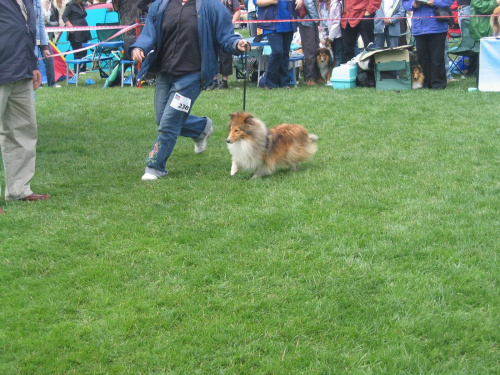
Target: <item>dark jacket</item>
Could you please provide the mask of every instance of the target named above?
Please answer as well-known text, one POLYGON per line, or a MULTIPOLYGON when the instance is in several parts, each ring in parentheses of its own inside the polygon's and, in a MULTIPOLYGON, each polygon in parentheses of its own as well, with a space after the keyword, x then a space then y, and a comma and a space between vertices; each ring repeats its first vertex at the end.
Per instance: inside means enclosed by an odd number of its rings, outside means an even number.
MULTIPOLYGON (((74 27, 81 26, 89 26, 86 20, 87 14, 86 10, 82 8, 71 0, 66 6, 65 10, 62 16, 63 23, 70 21, 74 27)), ((70 42, 83 43, 88 42, 91 38, 91 34, 89 30, 83 31, 76 31, 73 33, 68 33, 68 39, 70 42)), ((82 7, 84 6, 82 2, 82 7)))
MULTIPOLYGON (((198 15, 198 41, 202 59, 201 78, 201 84, 206 87, 213 81, 213 77, 217 74, 218 62, 218 49, 236 55, 241 53, 237 50, 237 43, 242 37, 234 33, 231 17, 223 5, 219 0, 196 0, 196 7, 198 15)), ((163 36, 161 27, 163 15, 168 5, 170 0, 164 0, 160 1, 156 1, 150 6, 146 23, 136 42, 128 48, 130 54, 134 48, 141 48, 147 56, 142 65, 137 77, 138 80, 145 75, 151 67, 157 66, 158 60, 161 59, 161 45, 163 36)))
POLYGON ((24 79, 28 79, 33 78, 33 70, 38 69, 38 60, 34 53, 36 44, 36 17, 34 7, 33 0, 23 0, 28 16, 27 22, 16 0, 0 0, 0 84, 11 83, 24 79))

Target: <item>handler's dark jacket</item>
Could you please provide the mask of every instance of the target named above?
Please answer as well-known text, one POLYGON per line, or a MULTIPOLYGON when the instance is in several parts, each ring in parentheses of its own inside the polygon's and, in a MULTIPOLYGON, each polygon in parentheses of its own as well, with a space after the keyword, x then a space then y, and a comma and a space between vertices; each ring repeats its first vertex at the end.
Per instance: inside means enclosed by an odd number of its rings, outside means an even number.
POLYGON ((38 61, 34 52, 36 44, 36 17, 34 7, 33 0, 23 0, 24 5, 28 16, 28 20, 26 20, 16 0, 0 0, 0 84, 12 83, 24 79, 33 79, 33 70, 38 70, 38 61))

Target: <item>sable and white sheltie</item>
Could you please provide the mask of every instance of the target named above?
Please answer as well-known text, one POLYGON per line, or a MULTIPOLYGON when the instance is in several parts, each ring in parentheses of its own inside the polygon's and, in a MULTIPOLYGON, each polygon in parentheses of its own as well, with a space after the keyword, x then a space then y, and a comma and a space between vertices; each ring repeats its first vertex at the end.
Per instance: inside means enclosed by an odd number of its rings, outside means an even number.
POLYGON ((490 19, 491 26, 493 30, 493 36, 498 37, 498 35, 500 32, 500 25, 499 21, 500 13, 500 6, 496 8, 495 8, 490 19))
POLYGON ((316 52, 316 63, 322 79, 327 83, 329 83, 334 63, 333 58, 332 51, 328 48, 318 48, 316 52))
POLYGON ((418 89, 423 88, 425 78, 422 67, 419 65, 414 67, 413 66, 411 73, 412 85, 412 89, 418 89))
POLYGON ((235 175, 240 168, 254 171, 253 178, 270 175, 274 172, 275 166, 289 166, 293 171, 297 169, 299 162, 307 160, 317 152, 317 135, 309 133, 303 126, 295 124, 280 124, 269 130, 263 122, 248 112, 237 112, 230 115, 227 143, 229 151, 232 156, 231 176, 235 175))

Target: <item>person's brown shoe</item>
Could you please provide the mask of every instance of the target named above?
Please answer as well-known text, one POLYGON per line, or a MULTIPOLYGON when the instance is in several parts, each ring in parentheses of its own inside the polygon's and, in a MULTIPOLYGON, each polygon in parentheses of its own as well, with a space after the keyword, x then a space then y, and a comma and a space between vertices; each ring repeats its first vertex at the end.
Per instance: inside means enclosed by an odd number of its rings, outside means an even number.
POLYGON ((306 85, 311 86, 313 86, 317 84, 314 82, 315 81, 311 79, 306 81, 306 85))
POLYGON ((5 210, 4 212, 3 210, 0 206, 0 214, 5 214, 5 210))
POLYGON ((50 198, 50 195, 48 194, 34 194, 34 193, 30 195, 21 199, 21 200, 26 201, 31 201, 46 200, 50 198))

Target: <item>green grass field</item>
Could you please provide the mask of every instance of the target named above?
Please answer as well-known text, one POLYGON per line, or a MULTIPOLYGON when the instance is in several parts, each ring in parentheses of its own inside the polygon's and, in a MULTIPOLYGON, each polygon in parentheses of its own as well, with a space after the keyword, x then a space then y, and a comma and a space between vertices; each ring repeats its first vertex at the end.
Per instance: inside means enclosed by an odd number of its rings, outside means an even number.
POLYGON ((31 186, 36 193, 51 193, 51 199, 44 202, 0 202, 7 214, 0 217, 0 374, 500 374, 500 297, 499 282, 500 218, 500 102, 498 93, 466 92, 475 83, 473 78, 451 83, 445 91, 418 90, 384 93, 373 89, 332 90, 329 86, 266 91, 248 86, 246 108, 271 126, 284 122, 300 123, 319 136, 319 151, 313 159, 300 165, 298 172, 280 169, 269 178, 251 179, 251 171, 230 176, 230 156, 225 143, 229 113, 243 109, 243 84, 232 82, 230 90, 203 93, 194 105, 193 114, 212 117, 216 128, 205 153, 195 156, 191 139, 180 139, 167 165, 170 176, 151 183, 139 181, 156 134, 153 110, 153 87, 101 89, 103 82, 93 75, 98 85, 38 90, 37 97, 39 132, 37 171, 31 186))

